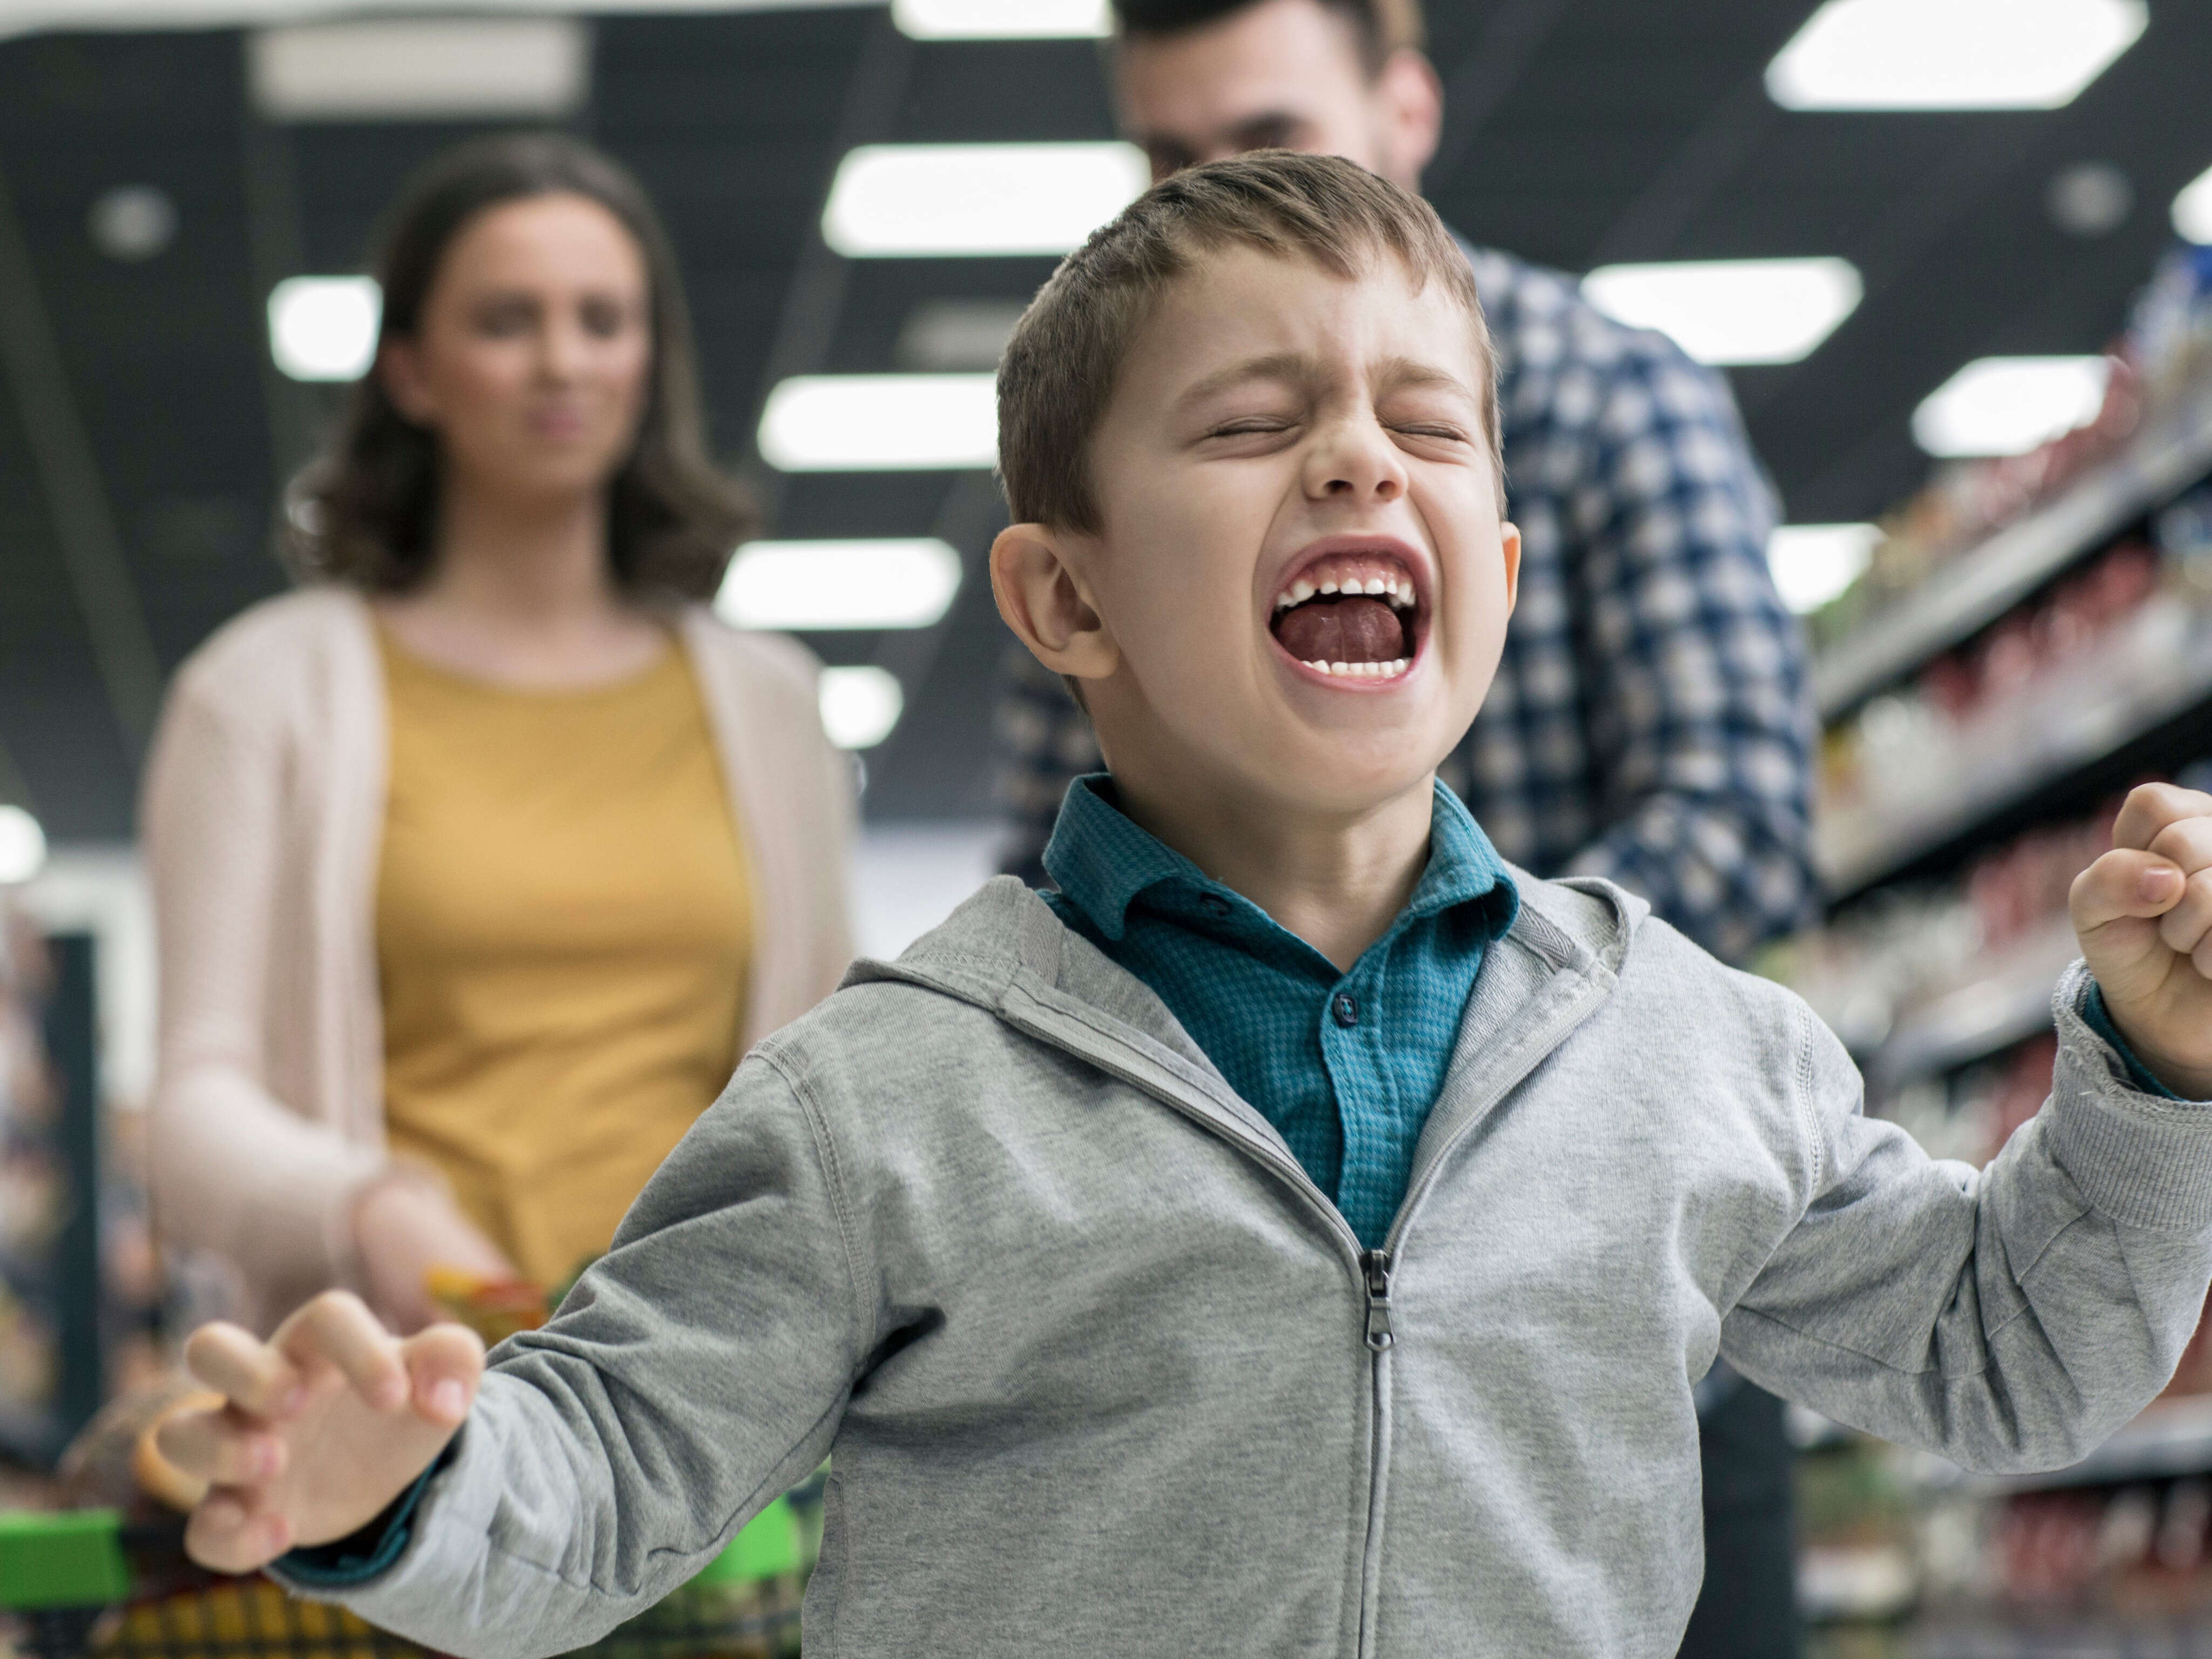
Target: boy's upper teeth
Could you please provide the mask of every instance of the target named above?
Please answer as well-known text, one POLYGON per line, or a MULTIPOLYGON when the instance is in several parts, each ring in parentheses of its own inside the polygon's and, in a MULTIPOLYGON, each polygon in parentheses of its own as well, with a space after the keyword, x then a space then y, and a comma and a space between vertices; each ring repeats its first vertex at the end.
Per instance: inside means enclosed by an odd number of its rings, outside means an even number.
POLYGON ((1362 579, 1356 577, 1346 580, 1324 580, 1317 584, 1301 577, 1277 595, 1273 609, 1279 611, 1304 603, 1316 596, 1352 595, 1383 597, 1396 609, 1411 609, 1416 603, 1415 589, 1410 579, 1376 576, 1362 579))

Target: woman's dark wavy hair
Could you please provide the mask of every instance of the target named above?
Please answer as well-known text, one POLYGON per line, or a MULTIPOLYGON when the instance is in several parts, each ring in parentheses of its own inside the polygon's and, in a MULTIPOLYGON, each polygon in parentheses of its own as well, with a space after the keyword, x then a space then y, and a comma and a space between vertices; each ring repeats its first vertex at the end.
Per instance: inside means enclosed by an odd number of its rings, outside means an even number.
MULTIPOLYGON (((634 237, 647 265, 653 347, 648 392, 633 450, 611 480, 607 501, 609 559, 618 586, 640 600, 701 599, 714 595, 734 548, 757 527, 754 508, 744 491, 709 462, 690 322, 672 246, 641 187, 624 168, 591 146, 562 134, 496 136, 461 145, 430 162, 404 190, 380 234, 376 272, 384 293, 380 341, 412 336, 447 248, 473 216, 503 202, 556 192, 580 194, 608 210, 634 237)), ((435 435, 403 416, 373 371, 356 384, 341 427, 324 455, 302 475, 286 530, 287 561, 303 579, 339 580, 374 592, 404 592, 428 576, 434 554, 441 461, 435 435)))

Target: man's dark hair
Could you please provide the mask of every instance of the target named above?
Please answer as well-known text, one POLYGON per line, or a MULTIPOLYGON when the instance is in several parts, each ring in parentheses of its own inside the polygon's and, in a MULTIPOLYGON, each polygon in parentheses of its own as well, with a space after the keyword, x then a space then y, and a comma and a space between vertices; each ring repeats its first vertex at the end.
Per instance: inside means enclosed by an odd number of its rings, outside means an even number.
MULTIPOLYGON (((1376 73, 1392 52, 1402 48, 1419 49, 1425 42, 1421 0, 1315 0, 1324 9, 1342 18, 1354 29, 1368 72, 1376 73)), ((1256 3, 1259 0, 1115 0, 1114 9, 1120 34, 1129 37, 1170 36, 1201 27, 1256 3)))

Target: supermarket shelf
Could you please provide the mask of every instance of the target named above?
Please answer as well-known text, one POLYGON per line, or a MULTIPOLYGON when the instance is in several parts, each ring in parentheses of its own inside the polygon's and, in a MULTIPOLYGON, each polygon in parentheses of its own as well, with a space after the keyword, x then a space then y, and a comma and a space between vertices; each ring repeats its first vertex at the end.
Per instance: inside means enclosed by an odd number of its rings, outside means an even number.
POLYGON ((2051 1027, 2051 997, 2059 975, 2080 952, 2071 921, 2063 916, 2002 952, 1987 975, 1942 994, 1901 1020, 1864 1065, 1870 1092, 1885 1095, 1915 1081, 1950 1072, 2051 1027))
POLYGON ((2212 1396, 2190 1396, 2154 1404, 2081 1462, 2063 1469, 2032 1475, 1998 1477, 1973 1476, 1932 1456, 1921 1461, 1920 1478, 1931 1487, 1962 1488, 1983 1496, 2111 1484, 2212 1473, 2212 1396))
POLYGON ((2200 388, 2179 409, 2136 438, 2117 457, 2091 470, 2046 506, 1947 564, 1916 593, 1818 657, 1813 668, 1815 696, 1823 721, 1832 722, 1863 701, 1995 620, 2051 577, 2212 471, 2212 386, 2200 388))
POLYGON ((1917 1623, 1907 1629, 1895 1650, 1908 1659, 2189 1659, 2192 1656, 2212 1654, 2212 1630, 2203 1620, 2181 1617, 2161 1620, 2085 1620, 2022 1608, 2010 1622, 1992 1619, 1917 1623))
POLYGON ((1852 896, 1900 872, 1921 858, 1954 842, 2037 791, 2102 760, 2163 725, 2212 702, 2212 629, 2200 622, 2176 659, 2100 697, 2087 697, 2052 710, 2040 729, 1974 763, 1961 757, 1960 787, 1949 793, 1875 811, 1826 814, 1816 827, 1815 860, 1832 900, 1852 896))

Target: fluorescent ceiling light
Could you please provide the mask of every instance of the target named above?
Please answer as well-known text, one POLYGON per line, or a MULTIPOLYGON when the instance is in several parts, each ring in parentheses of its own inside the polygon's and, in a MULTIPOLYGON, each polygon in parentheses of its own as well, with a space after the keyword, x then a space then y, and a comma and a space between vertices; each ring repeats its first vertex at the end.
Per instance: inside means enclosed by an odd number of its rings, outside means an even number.
POLYGON ((996 410, 994 378, 987 373, 957 374, 804 376, 786 380, 772 390, 757 431, 760 453, 770 465, 787 471, 948 470, 989 468, 996 459, 996 410))
POLYGON ((1987 357, 1968 363, 1921 404, 1912 417, 1912 435, 1924 451, 1941 459, 2023 454, 2093 420, 2100 410, 2109 372, 2109 361, 2102 356, 1987 357))
POLYGON ((716 611, 738 627, 793 630, 927 628, 944 617, 960 585, 963 569, 957 552, 940 539, 904 539, 754 542, 738 549, 716 599, 716 611))
POLYGON ((40 824, 28 811, 13 805, 0 805, 0 886, 28 881, 40 872, 46 858, 46 842, 40 824))
POLYGON ((305 381, 348 381, 360 379, 374 359, 380 315, 380 291, 374 279, 364 276, 303 276, 284 279, 271 291, 267 306, 270 351, 277 368, 290 379, 305 381))
POLYGON ((839 166, 823 216, 823 235, 833 249, 850 258, 1059 255, 1072 251, 1144 191, 1151 177, 1145 155, 1130 143, 1089 143, 861 146, 847 154, 839 166))
POLYGON ((2178 194, 2172 205, 2172 222, 2178 234, 2185 240, 2198 245, 2212 245, 2212 168, 2209 168, 2178 194))
POLYGON ((2149 17, 2144 0, 1826 0, 1771 63, 1765 78, 1776 103, 1795 110, 1857 110, 2055 108, 2069 104, 2142 34, 2149 17))
POLYGON ((1112 32, 1108 0, 892 0, 892 16, 897 28, 916 40, 979 39, 1102 38, 1112 32))
POLYGON ((894 359, 902 368, 918 371, 983 370, 994 368, 1027 304, 1022 301, 932 300, 917 303, 902 324, 893 349, 894 359))
POLYGON ((1622 323, 1668 332, 1694 359, 1710 364, 1768 364, 1794 362, 1809 356, 1856 307, 1863 293, 1860 274, 1850 262, 1834 257, 1610 265, 1594 270, 1583 281, 1583 292, 1597 307, 1622 323))
POLYGON ((1768 547, 1768 562, 1778 592, 1787 609, 1800 616, 1816 611, 1844 592, 1866 569, 1882 535, 1878 527, 1867 522, 1784 526, 1773 531, 1768 547))
POLYGON ((542 18, 394 19, 298 25, 258 30, 249 38, 248 80, 254 102, 263 114, 277 121, 561 118, 581 106, 588 92, 589 54, 586 26, 571 19, 542 18))
POLYGON ((846 750, 872 748, 889 736, 902 713, 902 691, 897 678, 880 667, 866 665, 824 669, 819 678, 818 707, 824 731, 833 744, 846 750))
MULTIPOLYGON (((48 28, 92 30, 196 29, 271 25, 321 17, 357 17, 366 14, 419 14, 426 9, 422 0, 0 0, 0 38, 48 28)), ((728 13, 881 3, 881 0, 471 0, 470 12, 589 15, 620 13, 728 13)))

